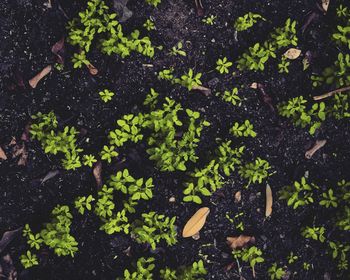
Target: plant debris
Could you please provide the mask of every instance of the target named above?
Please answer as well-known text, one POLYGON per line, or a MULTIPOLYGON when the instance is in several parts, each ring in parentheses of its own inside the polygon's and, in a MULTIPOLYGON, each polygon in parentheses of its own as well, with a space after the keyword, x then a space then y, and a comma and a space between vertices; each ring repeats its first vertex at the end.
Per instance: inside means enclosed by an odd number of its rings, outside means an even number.
POLYGON ((42 79, 51 72, 52 68, 52 66, 50 65, 48 65, 35 76, 31 79, 29 80, 29 84, 32 88, 36 88, 41 79, 42 79))
POLYGON ((240 249, 246 246, 250 243, 255 243, 255 237, 244 235, 240 235, 237 237, 228 237, 226 238, 228 246, 233 250, 240 249))
POLYGON ((314 154, 315 153, 327 143, 327 140, 316 140, 316 142, 312 148, 307 151, 306 150, 305 157, 305 158, 310 159, 311 159, 314 154))
POLYGON ((268 183, 266 186, 266 204, 265 213, 265 217, 269 217, 272 213, 273 198, 272 193, 271 187, 270 187, 268 183))
POLYGON ((183 230, 182 236, 185 238, 187 237, 191 237, 197 234, 203 227, 206 221, 206 219, 210 211, 211 210, 207 207, 202 207, 204 208, 201 208, 189 219, 185 226, 183 230))

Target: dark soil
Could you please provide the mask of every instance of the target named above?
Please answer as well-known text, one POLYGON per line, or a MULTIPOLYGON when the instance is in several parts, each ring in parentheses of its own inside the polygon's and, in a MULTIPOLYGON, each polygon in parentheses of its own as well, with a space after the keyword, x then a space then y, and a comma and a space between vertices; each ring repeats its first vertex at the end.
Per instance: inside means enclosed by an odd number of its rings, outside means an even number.
MULTIPOLYGON (((279 116, 264 103, 258 90, 250 89, 249 85, 254 81, 263 84, 275 104, 300 95, 308 97, 330 90, 330 88, 312 89, 310 78, 311 73, 333 63, 335 51, 329 37, 334 27, 335 7, 332 3, 326 16, 320 15, 303 34, 299 31, 299 48, 304 52, 311 51, 315 58, 311 67, 303 72, 301 59, 291 64, 290 74, 278 74, 276 62, 268 63, 267 69, 260 73, 249 72, 223 76, 214 71, 216 59, 226 55, 230 61, 236 61, 239 55, 255 42, 263 42, 275 27, 282 26, 288 17, 297 20, 299 30, 306 20, 308 12, 315 10, 315 0, 268 0, 262 1, 202 0, 207 15, 217 15, 216 24, 212 26, 205 25, 197 15, 193 0, 165 0, 155 9, 143 1, 129 0, 128 7, 134 14, 123 26, 126 34, 137 28, 145 34, 149 33, 153 45, 163 45, 165 51, 157 51, 154 60, 135 53, 124 60, 116 56, 106 57, 96 50, 92 52, 92 62, 99 70, 98 76, 91 76, 85 68, 74 70, 69 59, 73 49, 67 44, 66 64, 63 73, 55 70, 40 82, 36 89, 31 89, 27 81, 47 65, 56 61, 50 49, 61 37, 68 35, 65 27, 68 21, 62 10, 71 18, 86 7, 82 1, 52 0, 52 8, 46 8, 44 0, 2 0, 0 6, 0 89, 0 145, 8 156, 8 160, 0 160, 0 233, 30 224, 35 232, 48 220, 51 210, 58 204, 72 205, 73 216, 72 234, 79 243, 79 251, 75 257, 56 257, 51 250, 41 250, 38 255, 42 264, 24 271, 18 257, 28 249, 26 242, 19 234, 0 255, 9 253, 21 279, 114 279, 141 256, 156 256, 159 267, 189 265, 203 257, 208 273, 206 279, 239 279, 237 268, 225 238, 241 234, 225 216, 243 212, 244 233, 256 237, 256 246, 263 250, 265 262, 256 267, 257 279, 268 279, 267 270, 275 262, 287 265, 287 257, 292 250, 300 259, 288 267, 291 279, 323 279, 325 274, 334 279, 349 279, 336 273, 336 264, 326 252, 327 245, 301 237, 301 227, 314 224, 326 227, 327 237, 331 236, 334 229, 332 221, 333 212, 316 204, 296 211, 277 199, 279 190, 309 172, 309 179, 325 189, 342 179, 350 179, 350 126, 347 120, 327 120, 313 137, 305 129, 295 128, 290 121, 279 116), (275 199, 271 219, 265 219, 265 184, 255 184, 244 190, 245 183, 237 174, 228 178, 226 186, 202 203, 212 209, 198 241, 181 238, 182 227, 200 206, 182 202, 183 174, 159 172, 146 155, 144 145, 129 146, 121 151, 126 160, 123 164, 136 177, 153 177, 155 185, 154 198, 147 204, 143 203, 139 211, 146 212, 151 210, 171 216, 176 216, 179 235, 178 242, 174 247, 161 246, 155 252, 139 245, 127 235, 108 235, 99 230, 100 222, 93 213, 79 215, 73 206, 74 199, 78 196, 98 193, 96 183, 90 168, 84 167, 74 171, 61 170, 60 158, 46 155, 37 141, 25 141, 28 157, 26 166, 17 166, 18 158, 11 158, 12 148, 8 145, 13 137, 19 140, 34 113, 54 111, 58 117, 60 126, 69 125, 88 132, 78 139, 85 152, 97 155, 107 141, 108 131, 114 129, 116 121, 124 114, 142 111, 142 102, 152 86, 163 97, 168 96, 181 103, 183 107, 200 111, 212 125, 204 132, 197 154, 204 155, 215 148, 215 138, 227 138, 229 129, 233 122, 249 119, 258 135, 255 139, 243 139, 247 149, 244 157, 248 162, 257 157, 267 159, 276 173, 268 179, 275 199), (191 68, 203 74, 202 82, 215 93, 238 86, 244 100, 241 107, 232 106, 214 95, 206 96, 199 92, 189 92, 185 88, 156 80, 156 72, 172 66, 179 75, 191 68), (266 19, 238 36, 238 43, 234 39, 233 20, 250 11, 263 15, 266 19), (167 51, 179 41, 185 42, 186 58, 168 56, 167 51), (327 139, 327 144, 308 161, 304 155, 317 139, 327 139), (106 87, 117 94, 109 103, 101 102, 97 93, 106 87), (153 16, 157 29, 147 33, 141 26, 149 16, 153 16), (37 182, 50 171, 60 169, 59 174, 43 184, 37 182), (242 190, 242 203, 234 203, 234 193, 242 190), (131 258, 122 252, 131 245, 131 258), (312 265, 308 271, 302 269, 304 261, 312 265), (176 199, 175 204, 168 201, 173 195, 176 199), (225 270, 226 266, 233 263, 233 269, 225 270), (143 65, 153 64, 152 68, 143 65)), ((121 168, 119 164, 103 165, 104 180, 121 168)), ((251 268, 243 264, 243 279, 252 279, 251 268)), ((340 237, 342 242, 349 242, 349 237, 340 237)))

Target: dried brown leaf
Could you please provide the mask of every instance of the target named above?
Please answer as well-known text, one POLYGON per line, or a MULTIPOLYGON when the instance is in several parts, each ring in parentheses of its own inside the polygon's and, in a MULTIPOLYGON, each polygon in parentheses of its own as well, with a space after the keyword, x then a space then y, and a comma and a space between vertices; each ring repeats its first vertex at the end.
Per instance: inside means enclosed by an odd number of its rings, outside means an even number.
POLYGON ((255 242, 255 238, 251 236, 241 235, 237 237, 226 237, 227 243, 232 250, 239 249, 245 246, 249 243, 253 243, 255 242))
POLYGON ((13 158, 18 157, 19 157, 19 161, 18 161, 17 165, 22 166, 20 165, 25 166, 27 164, 28 152, 27 152, 25 144, 23 142, 22 146, 18 145, 17 145, 13 148, 13 152, 12 156, 13 158))
POLYGON ((87 65, 87 67, 91 75, 97 75, 98 73, 98 69, 90 63, 90 64, 87 65))
POLYGON ((30 122, 27 124, 26 125, 23 132, 21 136, 21 140, 27 142, 30 140, 30 132, 31 122, 30 122))
POLYGON ((206 221, 206 219, 210 211, 211 210, 207 207, 202 207, 204 208, 201 208, 189 219, 185 226, 183 230, 182 236, 186 238, 186 237, 190 237, 198 233, 203 227, 206 221))
POLYGON ((93 175, 95 178, 98 188, 99 188, 103 185, 101 173, 102 173, 102 163, 101 161, 97 161, 93 168, 93 175))
POLYGON ((317 140, 315 144, 312 148, 307 151, 306 150, 305 156, 307 159, 311 159, 311 158, 315 152, 321 148, 326 144, 327 140, 317 140))
POLYGON ((266 217, 270 216, 272 213, 273 198, 272 193, 271 187, 267 184, 266 187, 266 200, 265 217, 266 217))
POLYGON ((235 193, 235 203, 239 203, 241 200, 241 191, 239 191, 235 193))
POLYGON ((6 231, 3 235, 0 241, 0 254, 7 246, 15 237, 22 229, 22 227, 21 227, 15 230, 10 231, 6 231))
POLYGON ((61 39, 52 46, 51 50, 54 55, 56 55, 57 61, 60 64, 64 64, 64 45, 65 39, 63 36, 61 39))
POLYGON ((195 87, 194 85, 192 89, 195 90, 197 90, 204 94, 206 96, 210 96, 211 94, 211 89, 208 88, 200 85, 196 85, 195 87))
POLYGON ((5 153, 1 147, 0 148, 0 159, 7 160, 7 157, 5 153))
POLYGON ((300 55, 301 54, 301 50, 295 48, 291 48, 287 50, 284 54, 285 57, 291 60, 297 59, 300 55))
POLYGON ((32 88, 36 88, 36 87, 40 80, 50 73, 52 69, 52 66, 50 65, 48 65, 35 76, 31 79, 30 78, 29 83, 32 88))

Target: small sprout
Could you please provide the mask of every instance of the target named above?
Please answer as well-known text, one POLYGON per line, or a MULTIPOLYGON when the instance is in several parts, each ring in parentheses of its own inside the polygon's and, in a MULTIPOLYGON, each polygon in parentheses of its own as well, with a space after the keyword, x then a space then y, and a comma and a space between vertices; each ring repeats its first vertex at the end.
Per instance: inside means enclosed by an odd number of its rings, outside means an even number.
POLYGON ((229 61, 228 60, 225 56, 223 59, 218 59, 216 63, 217 65, 216 70, 221 74, 225 74, 229 73, 229 72, 228 68, 232 66, 233 63, 229 61))
POLYGON ((112 158, 118 156, 118 153, 113 149, 116 147, 112 146, 108 146, 104 145, 103 149, 100 154, 101 155, 101 159, 104 160, 108 161, 108 163, 111 163, 112 158))
POLYGON ((286 273, 283 269, 283 268, 277 266, 277 263, 273 263, 273 265, 268 269, 268 273, 270 277, 271 280, 279 280, 283 278, 283 277, 286 273))
POLYGON ((147 4, 151 5, 155 7, 157 7, 161 2, 161 0, 145 0, 147 4))
POLYGON ((337 201, 337 197, 334 196, 334 193, 332 189, 329 189, 328 192, 322 194, 323 199, 318 203, 322 206, 325 206, 327 208, 332 207, 336 208, 338 205, 337 201))
POLYGON ((186 56, 186 52, 181 48, 183 48, 183 44, 180 40, 180 42, 178 42, 176 46, 173 46, 169 54, 172 56, 176 56, 178 55, 186 57, 184 56, 186 56))
POLYGON ((112 98, 115 94, 107 89, 103 90, 105 91, 100 91, 99 94, 101 98, 105 103, 111 100, 112 100, 112 98))
POLYGON ((25 269, 26 269, 39 264, 37 256, 34 254, 33 254, 28 250, 26 253, 26 255, 21 255, 20 258, 21 263, 25 269))
POLYGON ((243 16, 238 18, 237 19, 234 24, 234 29, 235 27, 236 31, 244 31, 250 28, 256 23, 258 19, 265 20, 261 15, 252 13, 251 11, 243 16))
POLYGON ((308 227, 303 228, 301 233, 305 238, 309 238, 313 239, 317 241, 317 240, 323 243, 326 239, 324 235, 325 233, 325 228, 323 227, 310 227, 306 226, 308 227))
POLYGON ((92 196, 93 195, 89 195, 88 197, 85 196, 81 197, 77 197, 75 200, 75 207, 79 212, 79 213, 83 215, 85 211, 85 209, 89 211, 92 209, 91 202, 95 200, 92 196))
POLYGON ((278 65, 279 73, 289 73, 289 69, 288 68, 290 64, 290 62, 283 56, 280 63, 278 65))
POLYGON ((153 22, 151 18, 147 19, 145 23, 143 24, 143 28, 144 27, 149 31, 154 30, 155 28, 154 22, 153 22))
POLYGON ((95 162, 97 162, 97 161, 94 155, 88 154, 90 155, 84 155, 83 158, 83 165, 87 166, 92 167, 95 162))
POLYGON ((211 15, 207 17, 202 19, 202 22, 208 25, 214 25, 215 23, 215 19, 216 21, 217 16, 211 15))

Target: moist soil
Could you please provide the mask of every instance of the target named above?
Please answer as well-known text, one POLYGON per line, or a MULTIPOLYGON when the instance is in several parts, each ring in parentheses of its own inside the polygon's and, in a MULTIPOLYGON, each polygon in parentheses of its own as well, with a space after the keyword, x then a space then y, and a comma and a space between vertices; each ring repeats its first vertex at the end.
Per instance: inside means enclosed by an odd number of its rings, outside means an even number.
MULTIPOLYGON (((264 102, 258 90, 251 89, 249 85, 254 82, 262 83, 275 105, 292 97, 317 95, 333 88, 313 89, 310 80, 311 73, 331 64, 337 51, 329 38, 334 26, 335 7, 331 4, 327 15, 319 14, 303 34, 300 27, 306 22, 308 14, 316 9, 316 1, 301 0, 283 1, 221 0, 203 1, 206 15, 217 15, 215 26, 206 25, 196 13, 194 1, 164 0, 156 9, 142 1, 130 0, 127 5, 134 15, 122 25, 126 34, 137 28, 145 35, 149 34, 153 45, 163 45, 163 51, 157 51, 154 60, 135 53, 125 59, 119 57, 102 55, 95 47, 91 54, 91 62, 100 72, 94 77, 85 69, 73 69, 70 59, 74 49, 66 43, 66 63, 63 72, 55 70, 42 80, 34 90, 27 81, 47 65, 56 62, 50 48, 67 33, 66 27, 68 20, 74 18, 86 5, 80 1, 52 0, 52 7, 48 8, 43 0, 2 0, 0 7, 0 70, 1 74, 0 111, 0 145, 8 156, 7 160, 0 160, 0 233, 22 227, 27 223, 37 232, 50 218, 50 213, 57 204, 70 205, 73 212, 72 234, 79 243, 79 252, 73 257, 56 257, 51 250, 43 249, 37 253, 41 265, 24 270, 18 258, 28 249, 25 239, 19 235, 1 252, 1 256, 10 254, 20 279, 114 279, 141 256, 155 256, 157 267, 189 265, 202 258, 208 271, 204 279, 240 279, 236 263, 226 242, 227 236, 238 236, 241 232, 224 216, 243 212, 244 234, 254 236, 257 247, 262 248, 265 262, 256 266, 256 279, 268 279, 267 270, 275 262, 287 265, 287 257, 292 250, 300 259, 288 267, 289 279, 323 279, 325 275, 335 279, 347 279, 336 274, 336 264, 326 252, 327 245, 301 237, 300 228, 314 224, 325 227, 329 237, 333 230, 333 211, 314 204, 305 209, 294 210, 278 199, 278 190, 292 183, 308 172, 310 181, 325 189, 342 179, 349 179, 349 122, 345 120, 326 120, 316 134, 311 137, 307 129, 297 128, 288 120, 281 117, 264 102), (109 235, 99 229, 101 222, 92 212, 81 216, 73 207, 76 196, 96 194, 98 190, 91 168, 85 167, 72 171, 62 170, 59 157, 45 154, 37 140, 21 141, 21 136, 34 113, 54 111, 58 118, 60 128, 67 125, 74 126, 80 131, 79 142, 86 153, 98 154, 107 142, 108 131, 115 129, 116 122, 122 115, 144 111, 142 104, 151 87, 160 93, 160 98, 169 97, 181 103, 183 107, 198 111, 212 124, 203 133, 197 152, 202 160, 216 147, 216 138, 227 139, 231 124, 249 119, 258 137, 233 141, 246 146, 245 161, 251 161, 258 156, 268 160, 275 174, 268 179, 275 199, 271 218, 265 219, 265 184, 253 184, 247 189, 243 187, 247 184, 236 173, 225 180, 225 186, 203 202, 211 211, 197 241, 180 237, 184 225, 200 206, 182 202, 182 193, 185 176, 182 172, 160 172, 147 157, 145 143, 128 146, 122 150, 119 159, 125 158, 124 162, 103 163, 103 181, 122 168, 128 168, 133 177, 152 177, 155 185, 154 198, 147 203, 141 203, 137 212, 155 211, 177 217, 178 243, 170 248, 163 243, 155 250, 138 244, 129 236, 121 234, 109 235), (217 58, 225 56, 233 62, 250 46, 257 42, 263 42, 275 27, 282 26, 288 17, 298 21, 298 46, 303 52, 310 51, 314 57, 310 69, 303 71, 301 59, 291 63, 289 74, 278 74, 277 62, 270 61, 264 72, 247 72, 234 75, 220 75, 214 70, 217 58), (202 83, 216 93, 239 86, 243 101, 240 107, 225 102, 214 94, 207 96, 198 91, 188 92, 186 88, 157 80, 156 73, 172 66, 180 75, 190 68, 203 74, 202 83), (257 23, 252 29, 239 33, 235 41, 233 21, 247 12, 259 13, 268 20, 257 23), (18 165, 18 157, 11 157, 13 147, 9 145, 14 136, 19 145, 24 144, 28 153, 26 165, 18 165), (314 144, 316 139, 326 139, 328 143, 309 160, 305 159, 305 152, 314 144), (166 52, 181 40, 188 57, 170 56, 166 52), (111 102, 103 103, 97 93, 106 88, 116 93, 111 102), (149 32, 141 26, 151 15, 157 29, 149 32), (41 184, 40 180, 53 170, 60 170, 57 175, 41 184), (242 202, 235 203, 234 193, 242 191, 242 202), (312 265, 308 272, 301 267, 305 261, 312 265), (129 257, 124 251, 130 247, 129 257), (172 196, 176 202, 168 202, 172 196)), ((253 279, 252 272, 248 264, 242 264, 242 279, 253 279)), ((111 1, 105 1, 112 8, 111 1)))

